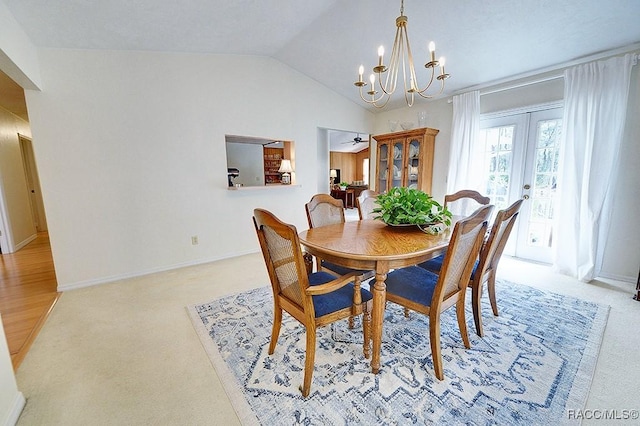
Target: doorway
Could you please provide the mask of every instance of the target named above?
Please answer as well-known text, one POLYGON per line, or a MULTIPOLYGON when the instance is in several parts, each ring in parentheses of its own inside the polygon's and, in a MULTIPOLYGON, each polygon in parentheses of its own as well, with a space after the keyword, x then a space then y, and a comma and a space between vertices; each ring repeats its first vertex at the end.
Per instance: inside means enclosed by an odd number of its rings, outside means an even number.
POLYGON ((40 187, 40 183, 33 150, 32 140, 24 135, 18 134, 26 182, 29 193, 29 199, 34 225, 37 232, 42 232, 47 231, 46 214, 45 216, 44 204, 40 187))
POLYGON ((482 118, 480 128, 480 144, 485 192, 496 206, 496 211, 507 207, 520 197, 525 199, 520 211, 519 218, 504 252, 520 258, 551 264, 552 257, 554 210, 557 191, 557 179, 558 163, 562 125, 562 108, 546 106, 535 110, 482 118))

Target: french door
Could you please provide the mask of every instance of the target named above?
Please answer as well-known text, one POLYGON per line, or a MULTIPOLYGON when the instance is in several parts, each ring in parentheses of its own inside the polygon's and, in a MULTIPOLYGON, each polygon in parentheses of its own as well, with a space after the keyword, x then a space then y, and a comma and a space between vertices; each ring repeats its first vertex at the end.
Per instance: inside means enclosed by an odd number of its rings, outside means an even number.
POLYGON ((551 263, 551 258, 554 233, 553 229, 555 198, 557 191, 557 178, 560 136, 562 128, 562 108, 557 107, 531 112, 514 114, 506 116, 481 119, 479 154, 483 161, 482 166, 485 192, 496 206, 496 211, 507 207, 520 197, 525 199, 504 253, 526 259, 547 263, 551 263))

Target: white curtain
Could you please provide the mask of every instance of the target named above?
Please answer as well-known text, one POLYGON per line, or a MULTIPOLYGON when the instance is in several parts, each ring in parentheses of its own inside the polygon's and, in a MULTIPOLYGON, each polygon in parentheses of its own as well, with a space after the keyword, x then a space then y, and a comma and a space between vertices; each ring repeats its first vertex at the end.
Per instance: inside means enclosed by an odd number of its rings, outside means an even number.
MULTIPOLYGON (((447 193, 450 194, 463 189, 474 189, 482 192, 480 187, 481 181, 479 166, 481 162, 477 156, 477 141, 479 133, 480 113, 480 91, 473 91, 464 94, 453 96, 453 117, 449 164, 447 182, 447 193)), ((463 211, 454 211, 453 214, 468 214, 463 211)))
POLYGON ((589 282, 599 274, 602 262, 604 246, 609 228, 612 194, 621 141, 623 137, 630 80, 631 69, 636 60, 636 55, 629 54, 624 57, 617 57, 574 67, 565 71, 565 78, 563 131, 558 182, 558 202, 556 210, 554 265, 555 271, 589 282))

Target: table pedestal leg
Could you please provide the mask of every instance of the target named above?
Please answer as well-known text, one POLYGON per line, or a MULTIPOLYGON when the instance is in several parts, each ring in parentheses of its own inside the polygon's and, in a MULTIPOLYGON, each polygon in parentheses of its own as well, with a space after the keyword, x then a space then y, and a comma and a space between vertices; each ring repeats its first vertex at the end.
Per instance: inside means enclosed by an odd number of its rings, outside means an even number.
POLYGON ((385 280, 388 272, 388 268, 383 262, 379 262, 376 268, 375 282, 373 286, 373 309, 371 323, 373 347, 371 365, 372 371, 375 375, 379 372, 380 366, 381 344, 382 338, 382 328, 384 317, 386 297, 386 287, 385 280))

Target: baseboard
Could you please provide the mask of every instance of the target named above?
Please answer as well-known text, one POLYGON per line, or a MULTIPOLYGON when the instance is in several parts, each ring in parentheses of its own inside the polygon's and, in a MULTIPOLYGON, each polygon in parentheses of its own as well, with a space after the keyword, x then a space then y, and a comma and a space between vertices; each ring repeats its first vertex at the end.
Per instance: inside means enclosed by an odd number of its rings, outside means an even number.
POLYGON ((603 272, 599 273, 599 277, 603 278, 608 279, 636 284, 637 278, 638 277, 629 276, 625 276, 603 272))
POLYGON ((14 246, 14 252, 15 252, 26 246, 28 244, 33 241, 37 238, 37 234, 34 234, 14 246))
POLYGON ((6 426, 15 426, 26 403, 24 396, 21 392, 17 392, 16 396, 13 403, 10 411, 9 411, 4 424, 6 426))
POLYGON ((154 268, 146 270, 137 271, 133 273, 117 275, 97 279, 65 284, 58 283, 57 291, 61 292, 99 285, 142 276, 192 266, 208 263, 255 253, 259 250, 249 250, 249 251, 233 253, 218 257, 202 259, 171 265, 166 267, 154 268))

